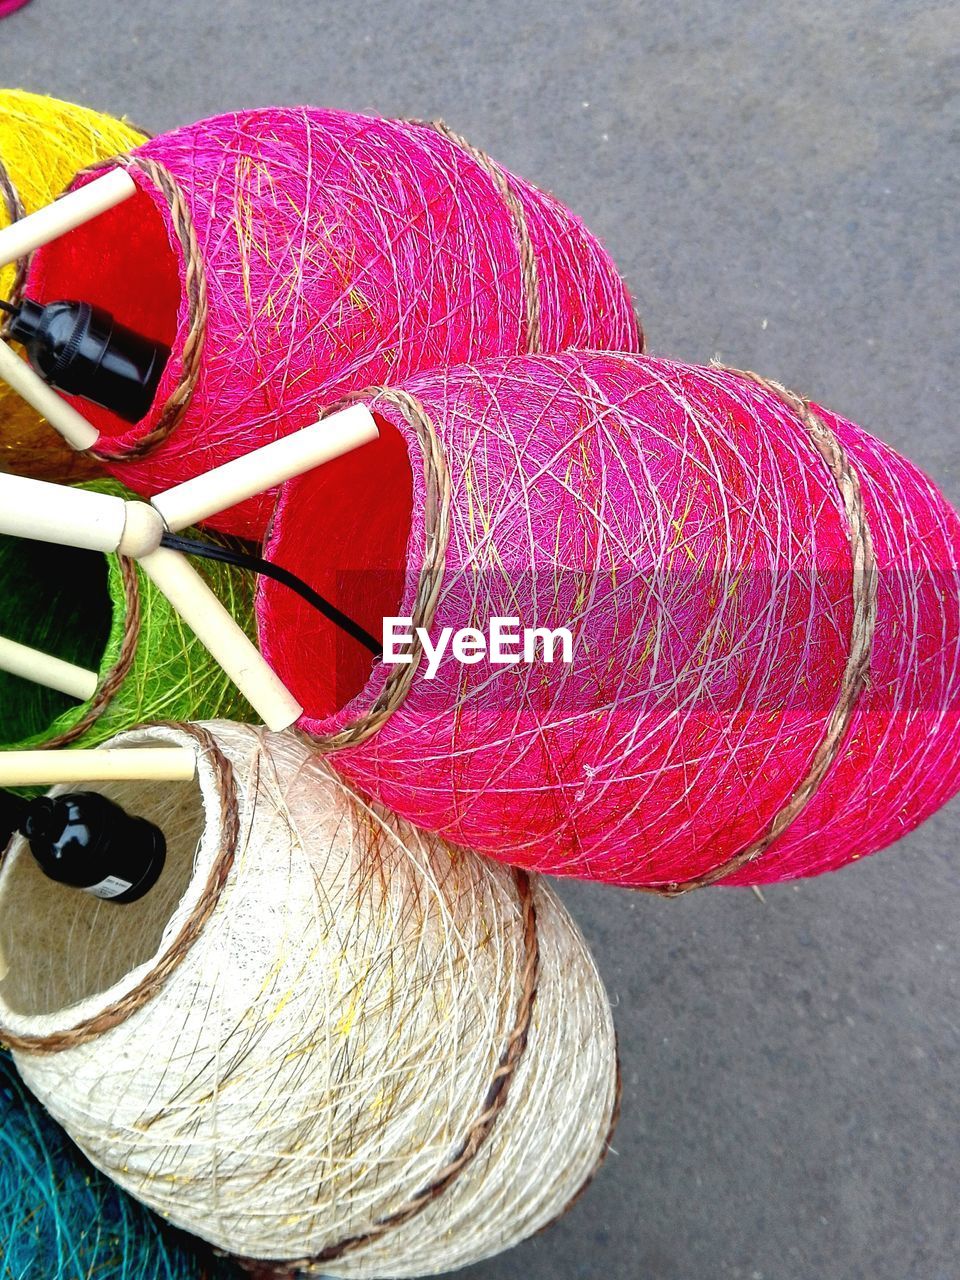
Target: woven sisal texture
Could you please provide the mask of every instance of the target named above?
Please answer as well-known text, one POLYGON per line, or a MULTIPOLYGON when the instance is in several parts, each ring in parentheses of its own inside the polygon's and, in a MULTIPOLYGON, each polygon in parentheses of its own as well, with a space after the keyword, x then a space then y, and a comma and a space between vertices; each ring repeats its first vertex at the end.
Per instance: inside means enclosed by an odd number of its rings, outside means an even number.
POLYGON ((616 1052, 610 1009, 592 960, 572 921, 545 883, 424 836, 349 790, 295 737, 219 722, 206 726, 160 726, 123 735, 118 744, 199 743, 198 780, 185 785, 118 784, 97 788, 165 829, 169 858, 159 884, 145 899, 122 910, 46 880, 16 841, 0 874, 0 944, 12 967, 0 987, 0 1022, 24 1078, 95 1164, 140 1199, 200 1237, 243 1257, 280 1260, 341 1276, 410 1276, 446 1271, 503 1250, 546 1225, 572 1202, 605 1153, 617 1102, 616 1052))
POLYGON ((262 649, 307 710, 302 723, 345 776, 424 828, 528 868, 674 892, 708 881, 762 882, 829 870, 893 842, 948 799, 960 786, 960 524, 941 494, 916 468, 859 428, 754 375, 627 355, 571 354, 493 362, 430 376, 365 397, 382 423, 382 442, 284 486, 266 554, 299 574, 378 635, 385 615, 414 616, 436 643, 443 627, 488 630, 492 617, 516 617, 524 627, 570 628, 574 662, 505 664, 462 665, 448 649, 433 679, 419 666, 373 666, 363 650, 266 582, 257 609, 262 649))
MULTIPOLYGON (((443 126, 372 118, 329 110, 276 108, 219 116, 153 139, 127 162, 140 194, 35 254, 26 290, 31 297, 76 296, 104 306, 131 327, 173 347, 152 411, 134 428, 105 411, 87 410, 103 434, 96 450, 128 485, 148 495, 306 424, 346 392, 463 360, 574 345, 635 349, 642 339, 625 287, 608 255, 580 221, 556 200, 507 172, 443 126)), ((262 536, 272 501, 262 496, 210 522, 245 537, 262 536)))

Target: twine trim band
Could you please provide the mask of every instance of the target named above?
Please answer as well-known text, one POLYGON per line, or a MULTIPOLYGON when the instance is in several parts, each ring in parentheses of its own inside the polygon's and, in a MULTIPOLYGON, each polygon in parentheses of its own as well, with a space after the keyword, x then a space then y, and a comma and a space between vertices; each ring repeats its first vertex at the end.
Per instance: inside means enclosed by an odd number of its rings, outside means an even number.
POLYGON ((666 897, 678 897, 694 889, 718 883, 765 853, 810 803, 840 752, 864 687, 868 685, 870 664, 877 619, 877 569, 875 551, 857 472, 837 436, 811 407, 809 401, 778 383, 749 370, 742 370, 714 363, 715 368, 752 382, 777 397, 802 423, 814 447, 826 464, 839 490, 848 528, 852 569, 851 589, 853 609, 847 660, 841 680, 838 697, 805 777, 770 823, 765 832, 740 851, 706 873, 691 879, 659 886, 639 886, 639 891, 666 897))
POLYGON ((310 748, 324 753, 342 750, 362 743, 376 733, 405 700, 414 681, 423 652, 416 628, 429 632, 435 613, 444 576, 450 533, 451 481, 445 453, 434 424, 421 403, 405 391, 375 386, 348 399, 364 401, 373 413, 378 403, 388 403, 399 409, 415 434, 423 454, 424 488, 423 518, 425 542, 417 589, 411 611, 413 636, 410 647, 411 663, 395 665, 371 708, 345 727, 323 736, 303 736, 310 748))
POLYGON ((525 304, 525 346, 528 355, 541 352, 541 314, 539 280, 536 252, 523 205, 514 192, 504 171, 490 156, 438 118, 433 120, 412 120, 408 123, 432 129, 472 157, 491 179, 513 221, 518 245, 525 304))
POLYGON ((311 1257, 273 1264, 253 1259, 240 1259, 241 1266, 256 1275, 272 1275, 276 1280, 302 1272, 311 1272, 366 1246, 413 1219, 443 1194, 472 1162, 493 1130, 505 1107, 510 1087, 529 1040, 534 1005, 537 997, 541 965, 534 891, 529 874, 519 869, 513 869, 521 911, 525 959, 521 977, 521 989, 513 1028, 508 1035, 479 1114, 447 1162, 430 1182, 422 1188, 400 1209, 378 1220, 368 1232, 346 1238, 311 1257))
POLYGON ((111 448, 101 435, 99 446, 90 450, 91 455, 102 461, 116 461, 142 458, 169 438, 181 421, 189 406, 201 372, 203 350, 207 329, 208 307, 206 272, 188 202, 178 183, 166 167, 149 157, 130 153, 89 166, 83 173, 93 174, 119 166, 128 170, 137 169, 153 183, 165 200, 182 255, 184 273, 183 284, 188 310, 187 330, 181 354, 182 367, 178 381, 161 410, 153 428, 134 444, 111 448))
POLYGON ((220 842, 205 887, 177 935, 153 967, 133 989, 97 1013, 66 1030, 45 1035, 25 1036, 14 1033, 0 1026, 0 1040, 6 1047, 31 1053, 55 1053, 86 1043, 120 1024, 155 996, 181 962, 201 932, 216 906, 233 864, 239 836, 239 804, 233 768, 209 731, 198 724, 159 722, 150 728, 168 728, 193 737, 197 744, 197 753, 207 758, 213 768, 220 807, 219 820, 220 842))
POLYGON ((11 222, 20 221, 25 215, 25 207, 12 179, 1 157, 0 160, 0 194, 3 198, 11 222))
MULTIPOLYGON (((525 342, 527 354, 536 354, 542 351, 539 275, 536 252, 523 205, 511 187, 506 173, 490 156, 438 118, 433 120, 411 120, 406 123, 433 129, 470 155, 490 177, 509 212, 514 224, 519 250, 526 311, 525 342)), ((639 351, 642 355, 647 349, 645 328, 641 317, 628 292, 628 297, 636 325, 639 351)))
MULTIPOLYGON (((0 157, 0 195, 6 208, 11 224, 19 221, 26 216, 26 209, 10 174, 0 157)), ((15 277, 9 301, 16 303, 22 290, 29 258, 25 257, 18 260, 15 265, 15 277)), ((10 317, 5 317, 0 329, 0 337, 5 333, 9 324, 10 317)))

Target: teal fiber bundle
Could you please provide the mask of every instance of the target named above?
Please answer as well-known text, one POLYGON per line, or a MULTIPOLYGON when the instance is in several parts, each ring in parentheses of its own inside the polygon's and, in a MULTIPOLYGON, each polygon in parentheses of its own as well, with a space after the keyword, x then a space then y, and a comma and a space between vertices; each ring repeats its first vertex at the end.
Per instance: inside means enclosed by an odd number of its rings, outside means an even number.
POLYGON ((0 1051, 0 1280, 227 1280, 238 1273, 227 1263, 199 1256, 184 1238, 174 1233, 91 1166, 36 1100, 25 1090, 8 1055, 0 1051))

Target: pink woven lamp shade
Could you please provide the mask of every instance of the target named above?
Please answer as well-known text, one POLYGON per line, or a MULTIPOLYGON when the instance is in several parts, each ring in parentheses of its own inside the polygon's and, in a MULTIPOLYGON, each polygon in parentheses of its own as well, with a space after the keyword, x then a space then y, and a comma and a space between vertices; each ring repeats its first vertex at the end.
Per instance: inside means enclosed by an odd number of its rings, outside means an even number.
POLYGON ((267 548, 268 557, 300 574, 377 635, 384 615, 413 616, 437 643, 443 627, 489 629, 491 618, 519 618, 522 626, 571 629, 574 662, 461 663, 449 647, 431 680, 425 667, 377 664, 284 589, 264 581, 259 600, 260 647, 307 709, 300 726, 318 739, 340 771, 407 818, 450 839, 526 867, 672 892, 704 882, 762 883, 834 869, 897 840, 960 787, 960 521, 932 483, 907 461, 854 425, 743 374, 627 355, 575 354, 494 361, 426 376, 366 397, 381 425, 381 441, 283 487, 267 548))
MULTIPOLYGON (((96 450, 125 483, 147 496, 311 422, 347 392, 459 361, 581 345, 636 351, 643 340, 626 291, 609 256, 575 216, 551 197, 507 173, 441 126, 377 119, 333 111, 277 108, 221 116, 154 138, 123 161, 140 190, 134 197, 35 253, 25 292, 39 301, 73 297, 104 307, 122 323, 173 349, 148 416, 132 427, 104 409, 82 408, 102 434, 96 450)), ((272 500, 262 496, 210 521, 228 531, 255 538, 262 535, 272 500)))

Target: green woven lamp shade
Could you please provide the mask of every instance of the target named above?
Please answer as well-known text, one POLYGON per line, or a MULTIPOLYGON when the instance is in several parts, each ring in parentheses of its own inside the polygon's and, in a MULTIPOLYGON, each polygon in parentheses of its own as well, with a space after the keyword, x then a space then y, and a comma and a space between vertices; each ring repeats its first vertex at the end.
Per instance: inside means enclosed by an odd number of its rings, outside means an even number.
MULTIPOLYGON (((225 718, 244 721, 257 718, 229 678, 135 563, 119 556, 0 536, 0 635, 99 673, 98 687, 92 698, 83 702, 5 672, 0 672, 0 750, 95 746, 128 727, 150 721, 225 718)), ((226 564, 204 561, 197 566, 205 581, 252 638, 254 576, 226 564)), ((105 478, 77 486, 126 498, 133 496, 116 482, 105 478)))

